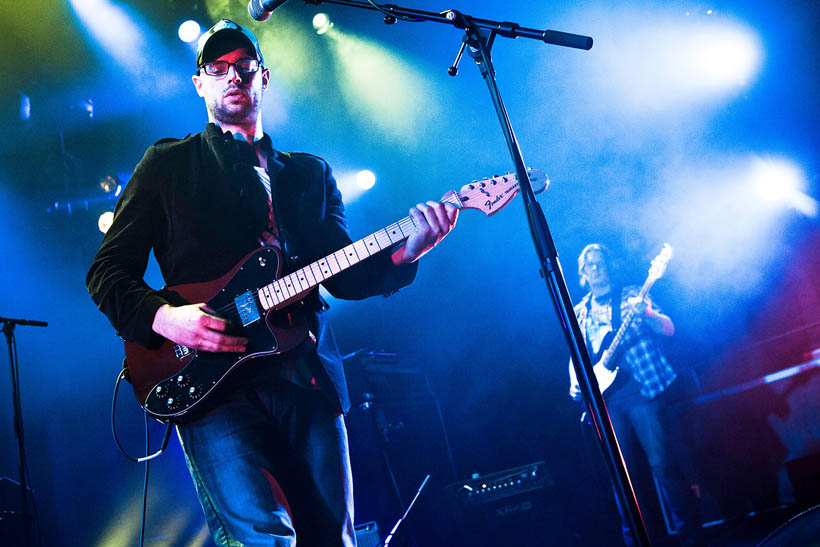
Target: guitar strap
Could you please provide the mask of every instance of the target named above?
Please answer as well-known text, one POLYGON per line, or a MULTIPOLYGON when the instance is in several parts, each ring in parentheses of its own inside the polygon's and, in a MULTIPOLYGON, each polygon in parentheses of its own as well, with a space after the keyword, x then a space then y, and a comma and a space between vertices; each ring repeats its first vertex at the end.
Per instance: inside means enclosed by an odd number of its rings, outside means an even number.
POLYGON ((268 174, 270 179, 271 191, 271 212, 281 247, 283 258, 286 262, 287 268, 285 271, 290 271, 293 267, 291 256, 291 242, 286 228, 282 222, 282 217, 279 210, 279 199, 280 195, 277 186, 279 174, 284 168, 286 163, 290 158, 286 153, 280 153, 271 147, 268 156, 268 174))

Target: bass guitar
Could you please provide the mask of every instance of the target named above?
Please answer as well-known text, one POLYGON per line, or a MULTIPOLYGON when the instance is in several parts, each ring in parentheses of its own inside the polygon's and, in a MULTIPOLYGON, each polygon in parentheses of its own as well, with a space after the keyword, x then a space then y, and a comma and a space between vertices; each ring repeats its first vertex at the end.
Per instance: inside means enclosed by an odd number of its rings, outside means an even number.
MULTIPOLYGON (((591 356, 591 360, 596 362, 593 369, 599 389, 602 394, 614 384, 620 369, 615 358, 627 334, 628 329, 639 315, 639 307, 632 306, 622 321, 621 326, 615 334, 611 332, 606 335, 597 353, 591 356)), ((655 282, 662 277, 673 254, 673 249, 668 243, 664 243, 662 250, 652 261, 647 277, 638 294, 635 298, 639 303, 643 303, 655 282)), ((574 367, 571 362, 569 369, 571 385, 577 386, 578 382, 574 367)), ((620 302, 617 302, 617 314, 620 313, 620 302)), ((615 304, 615 299, 613 299, 613 313, 616 313, 615 304)))
MULTIPOLYGON (((292 321, 288 308, 316 289, 320 283, 377 253, 405 240, 416 228, 413 219, 409 216, 283 277, 281 255, 275 247, 262 247, 250 253, 227 273, 214 281, 169 287, 189 302, 204 302, 219 315, 231 321, 234 334, 249 339, 244 353, 217 353, 196 350, 167 340, 156 350, 150 350, 131 342, 124 343, 129 378, 138 401, 148 415, 167 423, 180 423, 194 409, 203 405, 230 374, 245 363, 259 357, 281 355, 293 349, 310 336, 308 329, 292 321)), ((477 209, 492 217, 520 191, 517 176, 508 174, 470 183, 458 190, 446 193, 440 201, 451 203, 462 209, 477 209)), ((529 169, 528 173, 535 193, 543 191, 549 183, 544 171, 529 169)))

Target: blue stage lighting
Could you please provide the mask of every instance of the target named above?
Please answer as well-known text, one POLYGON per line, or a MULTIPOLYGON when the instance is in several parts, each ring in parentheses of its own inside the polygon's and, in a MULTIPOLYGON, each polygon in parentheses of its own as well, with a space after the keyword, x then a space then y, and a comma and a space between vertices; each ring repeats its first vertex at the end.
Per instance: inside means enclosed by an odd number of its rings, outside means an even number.
POLYGON ((142 57, 140 52, 144 51, 146 42, 144 34, 139 27, 126 12, 123 8, 107 0, 68 0, 78 17, 89 31, 112 56, 124 64, 133 63, 142 57))
POLYGON ((100 231, 104 234, 108 231, 112 223, 114 215, 113 211, 105 211, 99 216, 98 221, 98 227, 100 231))
POLYGON ((756 158, 750 167, 751 179, 757 194, 764 202, 793 208, 810 217, 816 217, 818 213, 818 204, 816 200, 804 193, 806 185, 806 177, 802 170, 795 163, 782 159, 764 159, 756 158))
POLYGON ((317 33, 321 35, 325 33, 333 27, 334 25, 327 15, 328 14, 323 13, 319 13, 314 16, 313 21, 313 26, 317 33))
POLYGON ((357 186, 363 190, 368 190, 372 188, 375 184, 376 179, 375 174, 371 171, 367 170, 363 170, 358 172, 356 176, 356 182, 357 186))
POLYGON ((181 40, 186 43, 196 42, 201 34, 201 27, 195 20, 187 20, 180 25, 178 31, 178 35, 181 40))
POLYGON ((20 94, 20 102, 19 115, 20 119, 25 121, 30 119, 31 115, 31 100, 29 96, 21 92, 17 92, 20 94))
POLYGON ((633 112, 650 116, 660 112, 680 114, 683 107, 707 104, 717 105, 735 96, 753 83, 763 63, 764 52, 761 38, 756 31, 742 21, 714 13, 710 15, 692 10, 686 16, 661 12, 640 16, 628 11, 623 14, 624 22, 616 21, 615 26, 626 25, 632 29, 629 33, 616 36, 602 36, 600 48, 594 62, 599 64, 597 76, 604 87, 600 92, 633 112))

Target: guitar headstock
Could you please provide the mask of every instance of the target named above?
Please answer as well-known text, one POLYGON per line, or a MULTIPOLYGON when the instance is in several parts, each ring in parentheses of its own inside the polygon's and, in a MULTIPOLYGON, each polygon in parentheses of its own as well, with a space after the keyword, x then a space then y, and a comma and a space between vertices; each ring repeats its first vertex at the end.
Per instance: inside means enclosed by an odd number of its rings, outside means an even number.
MULTIPOLYGON (((474 182, 463 186, 458 192, 454 192, 462 208, 471 208, 480 210, 489 216, 493 215, 506 205, 520 190, 517 174, 508 174, 501 176, 497 176, 474 182)), ((545 190, 550 182, 543 170, 528 168, 528 174, 535 194, 545 190)), ((444 201, 449 196, 445 195, 444 201)))
POLYGON ((648 276, 653 281, 661 278, 665 273, 667 266, 673 255, 673 248, 668 243, 664 243, 662 250, 652 261, 648 276))

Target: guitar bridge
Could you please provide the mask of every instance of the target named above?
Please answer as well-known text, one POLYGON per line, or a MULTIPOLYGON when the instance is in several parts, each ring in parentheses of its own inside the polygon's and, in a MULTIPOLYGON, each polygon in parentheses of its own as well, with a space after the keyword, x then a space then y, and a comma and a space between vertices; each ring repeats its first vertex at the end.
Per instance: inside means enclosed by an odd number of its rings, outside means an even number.
POLYGON ((252 291, 246 291, 234 299, 235 304, 243 327, 253 323, 261 319, 252 291))

